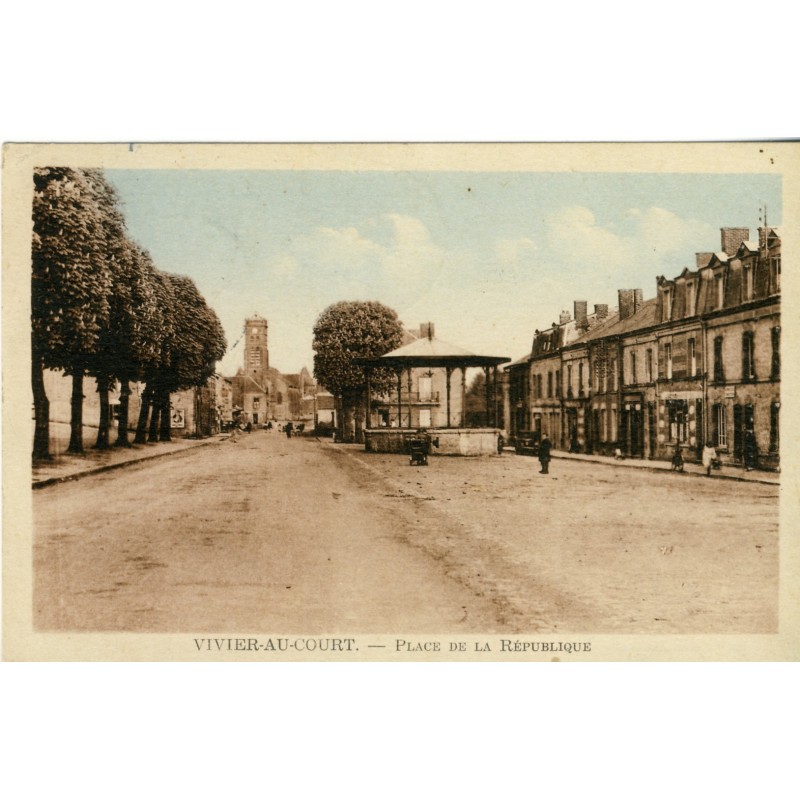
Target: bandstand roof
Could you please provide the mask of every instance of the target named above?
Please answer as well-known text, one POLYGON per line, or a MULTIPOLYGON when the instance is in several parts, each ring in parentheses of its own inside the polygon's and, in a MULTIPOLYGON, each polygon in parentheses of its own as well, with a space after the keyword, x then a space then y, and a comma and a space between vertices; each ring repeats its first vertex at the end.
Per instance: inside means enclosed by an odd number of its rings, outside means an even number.
POLYGON ((435 337, 423 336, 378 358, 366 359, 358 359, 357 362, 364 366, 404 368, 413 367, 479 367, 494 366, 510 361, 509 357, 477 355, 459 346, 444 341, 435 337))

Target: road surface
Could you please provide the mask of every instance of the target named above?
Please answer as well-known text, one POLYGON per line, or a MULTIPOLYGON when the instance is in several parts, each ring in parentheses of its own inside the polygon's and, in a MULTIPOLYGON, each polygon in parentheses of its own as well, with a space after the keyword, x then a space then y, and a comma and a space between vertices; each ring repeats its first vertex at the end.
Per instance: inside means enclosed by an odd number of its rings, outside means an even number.
POLYGON ((774 632, 777 627, 778 545, 777 487, 554 460, 550 476, 539 475, 536 460, 511 454, 483 459, 432 458, 428 467, 410 467, 405 457, 367 454, 357 447, 258 431, 172 456, 34 492, 34 625, 39 630, 270 633, 695 633, 774 632))

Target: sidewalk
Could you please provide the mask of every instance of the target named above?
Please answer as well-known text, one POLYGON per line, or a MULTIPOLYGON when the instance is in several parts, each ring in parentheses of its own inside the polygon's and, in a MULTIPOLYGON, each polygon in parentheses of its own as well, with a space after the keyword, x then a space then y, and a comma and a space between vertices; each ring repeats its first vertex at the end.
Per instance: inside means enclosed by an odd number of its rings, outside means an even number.
MULTIPOLYGON (((617 459, 607 456, 569 453, 564 451, 552 450, 550 455, 554 458, 560 458, 593 463, 599 463, 618 467, 650 470, 656 472, 670 472, 672 468, 670 461, 637 459, 617 459)), ((748 471, 741 467, 724 465, 720 470, 712 470, 710 479, 722 479, 743 481, 774 485, 780 485, 780 473, 757 470, 748 471)), ((706 477, 706 469, 700 464, 686 461, 684 465, 684 470, 682 474, 706 477)))
POLYGON ((171 441, 136 445, 126 448, 112 447, 107 450, 97 450, 93 448, 96 429, 89 428, 84 430, 84 445, 85 451, 83 455, 71 455, 65 453, 65 444, 58 435, 51 437, 51 451, 53 458, 48 462, 40 462, 33 465, 32 474, 32 488, 37 489, 57 483, 78 479, 85 476, 115 469, 131 464, 177 454, 201 446, 215 444, 230 438, 229 434, 222 434, 203 439, 175 439, 171 441))

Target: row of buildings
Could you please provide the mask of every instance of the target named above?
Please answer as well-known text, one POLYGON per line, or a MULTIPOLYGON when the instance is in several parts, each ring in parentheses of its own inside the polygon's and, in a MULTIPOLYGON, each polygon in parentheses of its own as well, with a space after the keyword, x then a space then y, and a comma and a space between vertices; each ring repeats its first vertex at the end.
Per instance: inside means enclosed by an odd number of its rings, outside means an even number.
POLYGON ((549 328, 535 331, 530 354, 506 366, 503 384, 503 418, 510 437, 526 432, 547 433, 555 447, 579 452, 624 455, 631 458, 666 459, 680 446, 685 457, 699 456, 705 441, 713 442, 724 463, 743 463, 746 451, 756 449, 759 467, 778 468, 780 445, 780 305, 781 241, 777 228, 761 227, 753 240, 747 228, 721 228, 720 252, 696 254, 694 269, 686 268, 673 278, 657 277, 655 297, 645 300, 641 289, 618 290, 618 308, 596 304, 590 314, 585 301, 575 301, 572 313, 564 310, 549 328))

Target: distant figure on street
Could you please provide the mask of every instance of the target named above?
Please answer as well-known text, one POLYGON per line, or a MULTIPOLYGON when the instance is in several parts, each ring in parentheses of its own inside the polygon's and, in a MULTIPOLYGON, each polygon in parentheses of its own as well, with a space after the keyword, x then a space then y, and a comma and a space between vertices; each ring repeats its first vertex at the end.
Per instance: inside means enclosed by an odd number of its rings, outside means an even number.
POLYGON ((615 445, 614 456, 616 460, 624 460, 624 455, 621 448, 618 443, 615 445))
POLYGON ((750 471, 758 467, 758 453, 757 444, 754 432, 751 428, 745 432, 744 445, 744 461, 746 470, 750 471))
POLYGON ((684 461, 682 455, 681 449, 681 445, 679 442, 676 446, 672 459, 672 470, 682 472, 684 471, 684 461))
POLYGON ((286 431, 287 438, 291 438, 291 437, 293 433, 293 424, 291 421, 286 423, 284 427, 285 433, 286 431))
POLYGON ((547 434, 545 432, 542 436, 539 446, 538 455, 541 467, 540 474, 548 474, 551 448, 551 443, 547 434))
POLYGON ((266 430, 271 433, 273 428, 272 421, 268 421, 266 426, 266 430))
POLYGON ((710 476, 712 467, 714 466, 717 460, 717 453, 710 439, 705 445, 702 452, 702 462, 703 466, 706 470, 706 475, 710 476))

